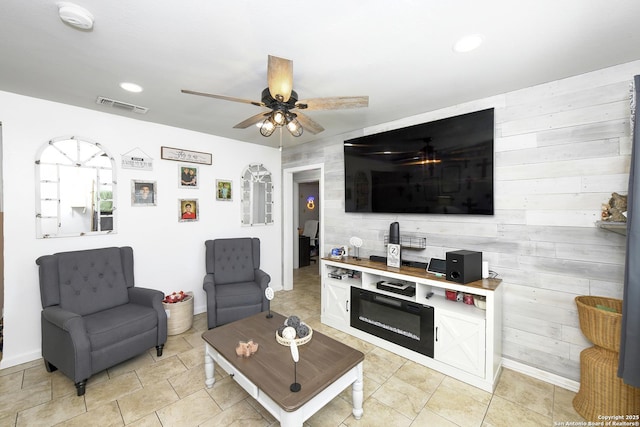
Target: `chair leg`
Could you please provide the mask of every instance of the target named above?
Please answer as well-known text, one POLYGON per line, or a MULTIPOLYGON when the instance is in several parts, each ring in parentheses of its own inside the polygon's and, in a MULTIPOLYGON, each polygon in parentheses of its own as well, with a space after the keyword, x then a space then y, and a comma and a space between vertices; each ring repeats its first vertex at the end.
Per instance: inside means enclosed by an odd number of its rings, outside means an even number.
POLYGON ((85 394, 87 380, 84 380, 76 383, 75 384, 77 391, 77 396, 81 396, 85 394))
POLYGON ((47 371, 48 372, 50 373, 56 371, 57 369, 58 368, 46 360, 45 361, 45 367, 47 371))
POLYGON ((161 357, 163 353, 163 349, 164 345, 164 344, 157 346, 156 347, 157 353, 157 357, 161 357))

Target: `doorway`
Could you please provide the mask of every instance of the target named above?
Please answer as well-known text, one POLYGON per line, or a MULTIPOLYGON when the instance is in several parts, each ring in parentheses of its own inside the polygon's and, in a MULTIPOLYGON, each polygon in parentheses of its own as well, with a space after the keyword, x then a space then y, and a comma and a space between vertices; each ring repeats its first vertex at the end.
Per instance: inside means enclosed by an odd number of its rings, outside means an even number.
POLYGON ((311 264, 317 264, 319 257, 318 237, 319 223, 319 181, 307 182, 304 178, 299 182, 298 174, 294 174, 294 185, 298 184, 298 204, 298 217, 297 219, 299 236, 298 241, 298 258, 294 257, 294 269, 308 266, 311 264))
MULTIPOLYGON (((298 228, 304 225, 299 224, 300 216, 299 202, 301 182, 318 182, 318 190, 317 213, 319 220, 318 240, 317 242, 319 253, 322 253, 324 208, 323 204, 324 194, 324 164, 313 164, 283 170, 283 269, 282 273, 284 290, 293 290, 293 276, 294 264, 297 268, 299 248, 298 239, 298 228)), ((319 269, 319 259, 317 263, 319 269)))

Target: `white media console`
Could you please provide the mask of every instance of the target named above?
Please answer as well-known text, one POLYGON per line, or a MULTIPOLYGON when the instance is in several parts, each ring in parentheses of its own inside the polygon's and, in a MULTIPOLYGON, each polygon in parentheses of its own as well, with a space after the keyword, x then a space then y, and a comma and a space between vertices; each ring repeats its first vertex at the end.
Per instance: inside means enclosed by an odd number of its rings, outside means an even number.
POLYGON ((447 375, 489 392, 493 392, 501 369, 502 291, 499 279, 483 279, 466 284, 455 283, 415 267, 392 268, 381 262, 347 257, 341 260, 325 258, 321 260, 322 290, 321 322, 447 375), (434 343, 432 358, 351 326, 351 287, 370 291, 383 296, 418 304, 433 307, 434 343), (486 310, 460 301, 451 301, 446 298, 446 289, 486 298, 486 310), (404 295, 378 288, 377 283, 382 282, 398 282, 415 286, 415 296, 404 295))

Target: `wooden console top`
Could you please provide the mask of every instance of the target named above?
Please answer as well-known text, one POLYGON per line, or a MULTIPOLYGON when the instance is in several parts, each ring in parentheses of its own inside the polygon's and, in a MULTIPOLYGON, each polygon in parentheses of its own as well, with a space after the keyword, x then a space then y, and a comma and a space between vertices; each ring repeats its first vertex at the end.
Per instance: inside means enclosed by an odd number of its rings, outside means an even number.
POLYGON ((341 259, 335 259, 325 256, 322 260, 337 263, 344 264, 346 268, 351 269, 359 267, 377 270, 383 272, 400 274, 417 278, 430 280, 440 282, 444 284, 453 284, 462 285, 470 287, 484 289, 494 291, 500 284, 502 279, 484 279, 464 284, 448 281, 443 277, 439 277, 421 268, 404 266, 397 268, 388 266, 384 263, 370 260, 363 258, 356 259, 355 257, 345 257, 341 259))

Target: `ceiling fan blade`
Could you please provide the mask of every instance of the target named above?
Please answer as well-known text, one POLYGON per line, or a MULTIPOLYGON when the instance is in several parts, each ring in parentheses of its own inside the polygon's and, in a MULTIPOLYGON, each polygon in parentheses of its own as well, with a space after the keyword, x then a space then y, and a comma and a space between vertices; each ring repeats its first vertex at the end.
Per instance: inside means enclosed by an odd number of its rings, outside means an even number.
POLYGON ((268 60, 267 79, 269 91, 271 95, 274 99, 278 100, 278 95, 282 96, 282 102, 286 102, 289 100, 293 86, 293 62, 290 60, 269 55, 268 60))
POLYGON ((234 128, 240 129, 244 129, 264 120, 270 113, 271 112, 262 112, 260 113, 255 115, 235 125, 234 128))
POLYGON ((325 129, 321 125, 309 117, 299 112, 296 112, 297 119, 302 126, 304 130, 309 132, 313 134, 317 134, 323 131, 325 129))
POLYGON ((257 106, 265 106, 265 104, 261 102, 232 97, 212 94, 200 92, 189 90, 182 89, 181 92, 187 94, 209 97, 219 99, 236 102, 251 104, 257 106))
POLYGON ((338 97, 316 98, 299 101, 296 105, 297 108, 313 111, 314 110, 326 110, 349 109, 367 107, 369 100, 369 96, 346 96, 344 97, 338 97))

